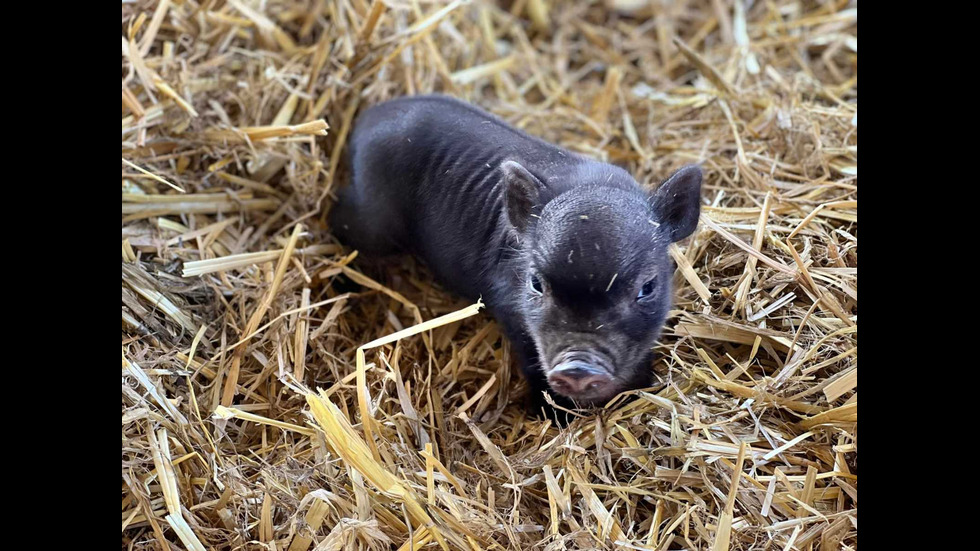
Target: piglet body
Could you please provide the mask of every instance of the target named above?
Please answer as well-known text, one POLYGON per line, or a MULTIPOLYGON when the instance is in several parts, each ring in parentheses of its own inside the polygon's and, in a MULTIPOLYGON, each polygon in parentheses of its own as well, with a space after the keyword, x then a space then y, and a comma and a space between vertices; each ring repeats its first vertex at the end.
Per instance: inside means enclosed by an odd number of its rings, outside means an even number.
POLYGON ((670 305, 672 265, 666 246, 694 232, 699 214, 701 172, 694 165, 682 168, 650 195, 623 169, 578 155, 526 134, 472 105, 444 96, 412 96, 377 104, 360 115, 350 140, 351 184, 342 190, 331 214, 331 227, 340 241, 370 256, 409 252, 423 260, 447 288, 471 300, 481 298, 507 335, 531 389, 532 409, 540 410, 544 390, 565 406, 599 404, 626 390, 649 386, 652 380, 652 350, 670 305))

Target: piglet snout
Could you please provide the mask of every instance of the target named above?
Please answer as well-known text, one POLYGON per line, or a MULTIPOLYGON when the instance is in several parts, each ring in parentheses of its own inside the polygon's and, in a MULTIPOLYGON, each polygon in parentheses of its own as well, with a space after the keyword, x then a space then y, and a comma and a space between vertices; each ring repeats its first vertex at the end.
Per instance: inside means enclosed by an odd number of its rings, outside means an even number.
POLYGON ((570 360, 557 365, 548 375, 548 382, 555 390, 564 395, 571 397, 604 394, 612 379, 607 371, 581 360, 570 360))

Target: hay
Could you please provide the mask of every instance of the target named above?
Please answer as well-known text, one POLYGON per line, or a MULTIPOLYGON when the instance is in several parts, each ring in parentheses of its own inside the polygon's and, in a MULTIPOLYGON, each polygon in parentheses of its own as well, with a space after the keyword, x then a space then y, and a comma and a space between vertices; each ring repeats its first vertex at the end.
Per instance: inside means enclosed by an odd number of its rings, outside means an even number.
POLYGON ((410 0, 163 1, 122 4, 122 219, 122 535, 124 549, 257 549, 299 551, 349 549, 855 549, 857 540, 856 6, 848 2, 686 2, 517 0, 511 3, 410 0), (344 145, 358 111, 385 98, 437 90, 471 100, 544 139, 626 166, 648 188, 684 163, 703 162, 705 207, 698 233, 671 253, 677 264, 676 301, 654 367, 663 384, 579 417, 565 430, 527 416, 521 406, 527 385, 510 368, 509 347, 490 318, 439 288, 425 269, 409 258, 376 267, 334 241, 324 225, 336 191, 347 179, 344 145))

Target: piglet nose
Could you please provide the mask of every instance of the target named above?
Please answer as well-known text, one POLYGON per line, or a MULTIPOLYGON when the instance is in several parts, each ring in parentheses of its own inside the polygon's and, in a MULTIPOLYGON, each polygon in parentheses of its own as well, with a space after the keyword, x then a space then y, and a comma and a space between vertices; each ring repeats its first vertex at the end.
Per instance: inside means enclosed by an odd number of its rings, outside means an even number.
POLYGON ((549 384, 557 391, 562 394, 571 395, 600 392, 611 381, 608 373, 583 361, 576 360, 560 363, 548 375, 549 384))

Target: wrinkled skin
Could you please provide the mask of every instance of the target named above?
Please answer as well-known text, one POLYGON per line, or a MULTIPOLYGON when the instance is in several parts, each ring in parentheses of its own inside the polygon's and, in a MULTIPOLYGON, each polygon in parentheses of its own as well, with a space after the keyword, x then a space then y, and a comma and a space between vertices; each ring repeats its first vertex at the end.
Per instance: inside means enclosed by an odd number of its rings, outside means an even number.
POLYGON ((422 259, 446 287, 472 301, 481 297, 510 340, 518 362, 531 387, 531 408, 537 412, 545 405, 542 392, 548 392, 562 406, 601 405, 621 392, 652 385, 652 351, 670 306, 673 265, 667 254, 668 245, 693 233, 699 216, 701 172, 696 166, 683 167, 650 195, 624 170, 564 150, 515 129, 491 115, 468 104, 442 96, 414 96, 378 104, 360 115, 349 144, 353 183, 342 191, 330 218, 333 231, 341 241, 371 256, 408 252, 422 259))

